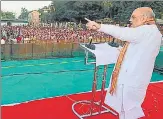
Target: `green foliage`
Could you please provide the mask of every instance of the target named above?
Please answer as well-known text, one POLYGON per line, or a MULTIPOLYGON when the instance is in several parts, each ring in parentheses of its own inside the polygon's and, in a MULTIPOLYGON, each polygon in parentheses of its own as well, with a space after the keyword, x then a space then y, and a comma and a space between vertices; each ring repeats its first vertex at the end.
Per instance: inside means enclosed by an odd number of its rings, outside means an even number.
POLYGON ((41 12, 42 13, 41 18, 42 21, 44 21, 45 15, 47 19, 52 22, 57 21, 67 21, 80 22, 85 22, 84 18, 86 17, 92 20, 102 19, 105 18, 109 18, 115 21, 127 22, 129 19, 131 15, 134 10, 135 9, 139 7, 147 7, 145 6, 151 7, 154 11, 156 15, 156 18, 160 18, 163 17, 163 2, 161 1, 110 1, 104 0, 106 1, 52 1, 51 7, 50 5, 49 7, 50 9, 47 16, 47 13, 41 12), (56 9, 51 9, 54 8, 56 9))
POLYGON ((7 12, 9 11, 5 12, 1 11, 1 19, 15 19, 15 13, 11 12, 7 12))
POLYGON ((104 17, 104 15, 100 12, 102 11, 103 13, 103 9, 101 5, 101 2, 93 1, 89 2, 79 1, 70 1, 66 2, 60 1, 54 1, 52 2, 55 8, 55 12, 51 14, 53 15, 52 19, 56 21, 66 21, 64 20, 76 22, 80 23, 78 22, 83 21, 84 21, 85 16, 86 17, 92 19, 96 19, 100 17, 104 17))
POLYGON ((156 18, 161 18, 161 14, 163 13, 163 2, 159 1, 129 1, 131 2, 127 1, 115 1, 117 2, 112 2, 113 6, 112 4, 113 11, 116 7, 117 9, 116 13, 115 11, 114 14, 115 12, 113 19, 117 21, 127 22, 127 19, 128 21, 132 13, 136 8, 141 7, 151 7, 153 10, 156 16, 156 18))
POLYGON ((17 18, 21 19, 26 20, 28 19, 28 13, 29 13, 27 9, 25 8, 21 8, 21 13, 19 17, 17 18))

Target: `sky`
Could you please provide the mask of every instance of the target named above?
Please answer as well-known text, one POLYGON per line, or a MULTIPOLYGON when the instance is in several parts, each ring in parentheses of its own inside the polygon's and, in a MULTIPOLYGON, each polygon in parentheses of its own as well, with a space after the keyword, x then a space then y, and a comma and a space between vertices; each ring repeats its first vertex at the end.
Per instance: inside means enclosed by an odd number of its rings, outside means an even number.
POLYGON ((21 12, 21 8, 24 7, 29 11, 34 10, 36 10, 45 6, 47 6, 52 2, 50 1, 1 1, 1 10, 4 11, 8 11, 16 13, 16 17, 17 17, 19 16, 21 12))

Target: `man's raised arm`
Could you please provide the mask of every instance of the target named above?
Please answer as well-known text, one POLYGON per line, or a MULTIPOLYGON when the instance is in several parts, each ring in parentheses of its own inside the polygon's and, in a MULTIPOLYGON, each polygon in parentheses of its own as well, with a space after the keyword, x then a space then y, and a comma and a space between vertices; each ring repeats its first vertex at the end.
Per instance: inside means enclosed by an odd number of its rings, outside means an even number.
POLYGON ((103 32, 112 36, 123 41, 133 42, 137 43, 140 42, 140 37, 142 40, 142 36, 145 36, 143 35, 144 33, 144 26, 140 26, 135 28, 123 27, 121 27, 113 25, 99 24, 94 21, 88 20, 90 19, 85 18, 86 21, 87 19, 88 23, 86 25, 89 30, 96 30, 102 32, 103 32))
POLYGON ((100 27, 97 31, 103 32, 112 36, 123 41, 133 42, 137 43, 140 42, 140 37, 142 37, 144 33, 143 29, 145 28, 142 26, 134 28, 125 27, 121 27, 113 25, 100 24, 102 25, 100 27))

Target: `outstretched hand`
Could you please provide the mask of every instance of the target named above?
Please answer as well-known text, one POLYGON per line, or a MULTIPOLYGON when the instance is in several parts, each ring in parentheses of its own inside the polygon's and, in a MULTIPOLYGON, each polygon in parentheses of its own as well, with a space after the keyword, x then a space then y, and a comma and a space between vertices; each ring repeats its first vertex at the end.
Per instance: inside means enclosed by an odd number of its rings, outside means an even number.
POLYGON ((101 25, 97 23, 94 21, 88 20, 90 19, 85 18, 85 19, 87 22, 86 27, 90 30, 96 30, 100 29, 101 25))

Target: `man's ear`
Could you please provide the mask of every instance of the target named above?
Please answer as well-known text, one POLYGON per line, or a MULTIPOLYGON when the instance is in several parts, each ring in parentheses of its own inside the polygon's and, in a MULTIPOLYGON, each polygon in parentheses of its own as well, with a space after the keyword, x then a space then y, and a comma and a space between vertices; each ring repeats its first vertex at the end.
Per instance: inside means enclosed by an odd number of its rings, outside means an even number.
POLYGON ((146 24, 148 18, 146 17, 148 16, 143 16, 141 20, 142 20, 143 24, 146 24))

